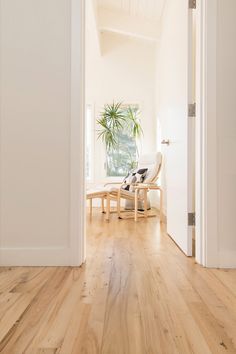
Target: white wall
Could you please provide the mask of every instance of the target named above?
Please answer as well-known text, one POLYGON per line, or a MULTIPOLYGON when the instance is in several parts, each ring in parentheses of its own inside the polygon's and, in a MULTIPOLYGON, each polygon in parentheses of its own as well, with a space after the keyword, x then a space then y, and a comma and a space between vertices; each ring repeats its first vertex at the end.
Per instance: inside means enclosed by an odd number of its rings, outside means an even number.
MULTIPOLYGON (((0 82, 1 112, 0 180, 1 202, 0 208, 1 216, 0 226, 1 230, 0 249, 1 264, 8 265, 49 265, 72 264, 71 241, 70 237, 71 217, 70 213, 71 173, 70 156, 71 142, 71 66, 71 36, 72 20, 71 11, 75 5, 80 12, 79 1, 57 0, 1 0, 0 22, 1 26, 0 53, 0 65, 1 77, 0 82)), ((76 20, 80 22, 79 11, 76 20)), ((77 38, 79 44, 80 31, 77 38)))
POLYGON ((236 89, 235 79, 236 75, 235 63, 236 59, 236 45, 235 41, 236 31, 235 15, 236 11, 236 4, 234 0, 213 0, 209 1, 202 1, 199 12, 205 14, 201 24, 207 45, 201 49, 202 53, 203 70, 205 77, 200 83, 199 91, 201 96, 201 84, 203 88, 204 102, 203 112, 199 112, 199 119, 202 113, 202 124, 199 128, 199 133, 203 135, 203 157, 207 162, 203 168, 202 177, 205 192, 201 199, 205 216, 203 228, 204 240, 206 244, 206 252, 204 261, 207 266, 220 267, 236 267, 236 225, 235 210, 236 188, 236 121, 235 117, 236 105, 235 93, 236 89))
MULTIPOLYGON (((127 37, 104 32, 101 36, 101 53, 98 51, 96 29, 93 20, 93 15, 88 7, 87 18, 87 30, 86 71, 86 102, 94 105, 94 121, 99 117, 99 113, 105 104, 115 101, 122 101, 125 103, 138 103, 142 112, 142 125, 144 132, 144 136, 142 146, 142 153, 156 151, 156 134, 155 111, 155 44, 147 41, 131 39, 127 37)), ((105 180, 105 171, 104 167, 105 157, 103 144, 96 139, 96 132, 95 135, 95 149, 94 153, 95 169, 95 173, 94 180, 95 184, 100 183, 105 180)))

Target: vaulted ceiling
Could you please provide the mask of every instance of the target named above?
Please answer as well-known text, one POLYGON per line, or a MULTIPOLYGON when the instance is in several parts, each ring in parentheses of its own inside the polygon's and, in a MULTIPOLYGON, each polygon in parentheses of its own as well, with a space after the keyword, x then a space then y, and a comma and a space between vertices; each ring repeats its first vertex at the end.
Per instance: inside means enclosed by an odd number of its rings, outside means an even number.
POLYGON ((99 33, 107 32, 114 33, 133 38, 150 41, 154 42, 158 40, 160 34, 161 20, 166 0, 93 0, 96 10, 97 26, 99 33))
POLYGON ((141 18, 145 18, 152 21, 160 21, 162 14, 165 0, 98 0, 98 6, 102 8, 119 11, 121 13, 132 16, 141 18))

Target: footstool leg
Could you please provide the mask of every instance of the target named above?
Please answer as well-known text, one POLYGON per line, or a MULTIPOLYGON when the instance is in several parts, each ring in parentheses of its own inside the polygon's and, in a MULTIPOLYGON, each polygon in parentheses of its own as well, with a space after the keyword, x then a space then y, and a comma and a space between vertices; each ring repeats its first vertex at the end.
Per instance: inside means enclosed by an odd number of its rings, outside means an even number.
POLYGON ((104 198, 101 199, 102 207, 102 213, 105 213, 105 207, 104 198))
POLYGON ((108 193, 106 200, 107 200, 106 211, 106 220, 109 221, 110 217, 110 197, 108 193))

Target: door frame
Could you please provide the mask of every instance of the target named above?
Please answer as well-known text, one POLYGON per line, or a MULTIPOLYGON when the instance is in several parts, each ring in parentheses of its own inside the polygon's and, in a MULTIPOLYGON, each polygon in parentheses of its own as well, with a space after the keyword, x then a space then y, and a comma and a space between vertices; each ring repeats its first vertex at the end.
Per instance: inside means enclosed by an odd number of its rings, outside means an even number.
POLYGON ((84 263, 86 255, 86 232, 85 223, 86 211, 85 188, 85 119, 84 115, 85 109, 85 0, 71 0, 71 110, 70 133, 70 252, 71 256, 70 263, 71 266, 79 266, 84 263))
MULTIPOLYGON (((216 46, 216 28, 217 0, 197 0, 196 19, 196 115, 196 159, 195 180, 196 202, 196 261, 203 266, 210 267, 216 264, 218 251, 217 226, 215 219, 217 212, 217 182, 216 178, 217 162, 214 152, 217 146, 216 137, 216 92, 215 88, 216 76, 216 64, 215 60, 216 46)), ((71 87, 72 91, 71 105, 72 109, 71 117, 71 227, 72 265, 80 265, 86 260, 86 238, 85 221, 86 213, 85 180, 84 168, 85 164, 85 127, 84 116, 85 102, 84 98, 85 90, 85 0, 72 0, 72 54, 71 67, 72 83, 71 87), (78 12, 80 20, 78 25, 78 12), (78 40, 79 33, 80 43, 78 40)))
POLYGON ((216 42, 217 28, 217 0, 197 0, 196 19, 196 109, 196 166, 195 177, 196 185, 195 189, 196 201, 196 261, 200 264, 207 267, 215 267, 218 263, 218 233, 217 216, 218 212, 217 207, 217 187, 218 183, 217 178, 217 138, 216 129, 217 125, 216 120, 216 42))

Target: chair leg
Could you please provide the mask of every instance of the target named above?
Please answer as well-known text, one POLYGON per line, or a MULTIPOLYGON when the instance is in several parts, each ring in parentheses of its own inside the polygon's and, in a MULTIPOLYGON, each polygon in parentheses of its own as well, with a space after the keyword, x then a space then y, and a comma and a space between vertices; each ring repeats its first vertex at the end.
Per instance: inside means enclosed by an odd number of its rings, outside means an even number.
POLYGON ((135 189, 135 212, 134 210, 135 214, 135 223, 138 219, 138 189, 135 189))
POLYGON ((106 200, 107 201, 106 210, 106 220, 109 221, 110 217, 110 197, 108 193, 106 200))
POLYGON ((147 212, 147 190, 144 190, 144 215, 146 219, 148 215, 147 212))
POLYGON ((89 199, 90 207, 90 217, 92 217, 93 201, 92 199, 93 198, 89 199))

